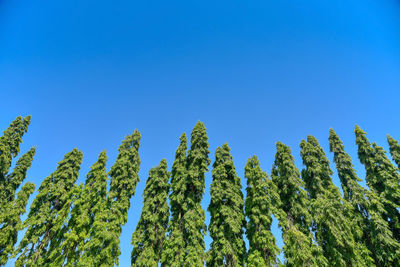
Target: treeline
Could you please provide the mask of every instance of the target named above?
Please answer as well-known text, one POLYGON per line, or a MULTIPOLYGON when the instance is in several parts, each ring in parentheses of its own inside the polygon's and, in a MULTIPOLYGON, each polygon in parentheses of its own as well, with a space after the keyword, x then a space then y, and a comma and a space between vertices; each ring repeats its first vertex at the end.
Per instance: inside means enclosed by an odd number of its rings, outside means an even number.
MULTIPOLYGON (((149 171, 143 195, 143 207, 139 221, 132 235, 131 266, 253 266, 386 266, 400 266, 400 176, 398 167, 400 163, 400 144, 388 135, 390 153, 397 166, 388 158, 383 148, 374 143, 370 143, 362 129, 356 126, 355 133, 359 159, 365 167, 368 189, 361 186, 352 162, 337 134, 331 128, 329 142, 344 195, 332 181, 332 172, 328 158, 315 137, 309 136, 300 143, 303 170, 296 167, 290 148, 279 141, 276 145, 275 160, 269 177, 262 169, 256 156, 250 157, 245 165, 246 197, 242 194, 242 183, 237 174, 229 146, 225 144, 217 148, 212 166, 211 201, 207 209, 211 216, 210 225, 205 225, 205 210, 200 206, 205 190, 205 176, 211 164, 207 133, 203 123, 198 122, 191 133, 190 144, 186 135, 182 134, 170 173, 165 159, 149 171), (272 215, 277 218, 282 231, 284 262, 279 261, 280 250, 271 231, 272 215), (204 236, 208 230, 212 240, 210 249, 206 252, 204 236), (244 235, 249 242, 246 249, 244 235)), ((120 253, 119 239, 123 225, 127 222, 131 196, 135 194, 140 164, 139 150, 141 134, 136 130, 122 141, 116 161, 107 172, 107 153, 102 151, 86 176, 85 185, 76 185, 83 154, 77 148, 67 153, 59 163, 55 171, 43 180, 32 203, 26 220, 22 222, 21 215, 25 213, 29 197, 36 187, 28 182, 20 189, 35 154, 35 148, 20 156, 11 171, 13 161, 19 154, 23 135, 27 132, 31 117, 15 119, 0 138, 0 265, 4 265, 12 258, 16 258, 14 266, 117 266, 120 253), (17 234, 24 229, 24 235, 17 245, 17 234)))

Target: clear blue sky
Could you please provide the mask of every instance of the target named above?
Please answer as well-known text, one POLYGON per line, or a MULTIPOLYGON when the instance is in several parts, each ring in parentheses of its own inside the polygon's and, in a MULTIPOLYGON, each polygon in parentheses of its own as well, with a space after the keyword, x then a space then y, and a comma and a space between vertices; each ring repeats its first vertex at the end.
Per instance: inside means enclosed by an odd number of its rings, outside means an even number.
MULTIPOLYGON (((88 169, 103 149, 107 149, 110 167, 115 160, 118 147, 123 137, 137 128, 142 133, 140 181, 129 214, 129 220, 122 232, 120 266, 129 266, 131 249, 130 240, 139 217, 142 205, 141 196, 149 170, 165 157, 171 167, 180 134, 184 132, 189 134, 197 120, 204 121, 208 131, 212 160, 216 147, 226 142, 231 146, 238 173, 243 178, 243 167, 248 157, 254 154, 259 156, 263 169, 270 173, 275 151, 275 141, 281 141, 292 147, 298 168, 302 167, 299 155, 299 142, 309 134, 316 135, 328 154, 328 131, 332 126, 343 140, 362 177, 364 172, 357 159, 353 131, 357 123, 367 132, 370 139, 387 148, 385 136, 388 132, 400 140, 400 0, 347 0, 327 1, 323 0, 241 1, 125 1, 74 0, 62 1, 0 1, 0 77, 1 105, 0 126, 2 131, 16 116, 32 114, 33 118, 29 132, 24 139, 23 151, 37 145, 37 154, 27 180, 39 184, 54 169, 65 153, 76 147, 85 152, 79 182, 83 182, 88 169)), ((206 178, 206 191, 203 203, 205 210, 209 204, 210 171, 206 178)), ((211 238, 206 237, 207 247, 211 238)), ((273 228, 279 240, 279 233, 273 228)))

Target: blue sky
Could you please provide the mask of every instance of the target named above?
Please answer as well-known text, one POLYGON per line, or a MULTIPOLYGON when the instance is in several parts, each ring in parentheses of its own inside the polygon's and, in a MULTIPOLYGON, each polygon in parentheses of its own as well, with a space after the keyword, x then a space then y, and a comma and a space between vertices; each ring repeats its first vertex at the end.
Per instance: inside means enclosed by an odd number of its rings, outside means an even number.
MULTIPOLYGON (((242 178, 247 158, 254 154, 259 157, 264 170, 270 173, 277 140, 292 147, 297 166, 302 167, 299 151, 299 142, 309 134, 316 136, 328 154, 328 135, 330 127, 334 128, 342 139, 362 177, 364 172, 358 161, 353 131, 356 123, 367 132, 370 139, 387 148, 385 135, 389 133, 400 140, 400 1, 391 0, 227 1, 95 1, 91 0, 45 1, 0 1, 0 79, 1 101, 0 128, 5 129, 16 116, 32 114, 33 118, 29 132, 25 137, 22 152, 37 145, 37 154, 27 180, 38 184, 55 169, 65 153, 76 147, 85 152, 79 182, 83 182, 87 172, 102 150, 106 148, 109 158, 108 168, 115 162, 118 147, 123 137, 137 128, 142 134, 140 181, 121 238, 120 266, 130 266, 130 239, 140 215, 142 204, 142 194, 149 169, 165 157, 170 167, 182 132, 189 134, 197 120, 204 121, 208 131, 212 161, 216 147, 228 142, 231 147, 238 173, 242 178)), ((209 204, 210 171, 206 177, 206 191, 203 203, 204 209, 209 204)), ((280 243, 279 231, 273 229, 280 243)), ((211 238, 206 237, 207 247, 211 238)))

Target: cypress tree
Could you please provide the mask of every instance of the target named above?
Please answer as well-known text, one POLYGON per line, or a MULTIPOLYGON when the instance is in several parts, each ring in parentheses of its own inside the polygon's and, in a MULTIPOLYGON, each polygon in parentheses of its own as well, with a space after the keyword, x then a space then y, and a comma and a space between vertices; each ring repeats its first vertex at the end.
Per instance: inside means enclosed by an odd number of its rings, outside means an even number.
POLYGON ((186 187, 186 178, 187 172, 186 168, 187 156, 187 138, 185 134, 182 134, 180 138, 180 144, 176 151, 175 158, 172 168, 171 177, 171 193, 169 197, 170 203, 171 218, 168 225, 168 235, 163 248, 161 261, 163 266, 183 266, 184 262, 186 241, 186 234, 184 226, 184 215, 187 210, 187 206, 185 197, 186 187))
POLYGON ((285 266, 327 266, 328 262, 322 254, 321 248, 313 243, 313 237, 310 228, 312 222, 312 218, 309 209, 309 201, 307 196, 307 192, 303 190, 304 184, 300 177, 300 172, 295 165, 294 160, 290 148, 280 142, 276 144, 277 150, 271 176, 279 195, 279 204, 277 208, 284 213, 276 212, 282 232, 284 244, 283 250, 285 255, 285 266))
POLYGON ((237 176, 229 146, 225 143, 222 147, 218 147, 215 154, 215 160, 212 173, 213 180, 211 184, 211 202, 208 209, 211 215, 211 219, 209 227, 210 236, 213 240, 211 244, 211 248, 208 255, 207 266, 213 266, 217 267, 222 266, 243 266, 246 252, 245 244, 243 238, 243 229, 245 225, 244 209, 244 202, 240 177, 237 176))
POLYGON ((132 135, 128 135, 123 141, 119 148, 119 153, 116 160, 109 173, 111 179, 110 186, 110 190, 105 204, 100 206, 99 210, 95 216, 93 226, 90 232, 90 239, 85 245, 83 254, 79 266, 108 266, 112 266, 119 264, 118 258, 120 254, 119 239, 122 230, 122 226, 127 222, 127 215, 130 204, 130 198, 134 195, 137 183, 139 182, 139 178, 138 174, 140 165, 139 150, 141 136, 139 131, 135 130, 132 135))
POLYGON ((106 152, 104 151, 100 153, 97 161, 92 165, 90 170, 86 177, 85 186, 78 196, 74 204, 71 214, 64 236, 64 241, 57 252, 56 259, 53 260, 53 263, 57 263, 61 266, 64 261, 66 266, 76 266, 77 264, 81 266, 91 266, 85 263, 83 255, 85 244, 91 237, 90 232, 96 215, 105 204, 107 193, 107 180, 106 163, 107 159, 106 152))
POLYGON ((361 243, 356 242, 357 236, 360 235, 359 230, 351 220, 351 208, 347 201, 344 201, 338 189, 333 183, 331 177, 333 173, 329 166, 329 161, 326 156, 315 137, 307 136, 307 142, 303 140, 300 145, 303 162, 306 168, 302 170, 302 176, 311 201, 311 209, 313 217, 313 229, 319 245, 323 248, 324 254, 329 263, 335 266, 368 266, 372 265, 372 259, 370 258, 368 249, 361 243))
POLYGON ((132 242, 133 248, 131 256, 131 262, 132 266, 151 267, 157 267, 159 263, 163 245, 165 238, 165 233, 168 225, 169 211, 167 200, 169 189, 169 178, 170 174, 167 168, 167 162, 164 158, 157 167, 152 168, 149 172, 149 176, 146 182, 146 186, 144 190, 143 197, 144 204, 139 222, 132 237, 132 242))
POLYGON ((14 249, 14 246, 17 241, 17 234, 21 227, 20 217, 26 210, 26 205, 30 195, 34 190, 34 185, 29 183, 24 186, 18 194, 17 200, 15 197, 15 193, 26 177, 27 172, 31 165, 35 152, 35 148, 32 148, 26 153, 19 158, 13 171, 9 173, 12 161, 19 153, 23 135, 27 132, 31 117, 27 116, 27 118, 17 117, 3 133, 0 139, 0 265, 6 264, 14 249))
POLYGON ((56 249, 60 243, 61 230, 67 219, 74 194, 76 194, 77 188, 75 184, 82 159, 82 152, 76 149, 74 149, 65 155, 63 160, 59 162, 56 170, 44 180, 39 188, 39 192, 32 204, 30 210, 28 217, 24 224, 27 230, 18 247, 17 253, 21 253, 18 258, 15 264, 17 266, 46 266, 50 264, 49 259, 50 253, 56 249))
POLYGON ((333 129, 330 129, 329 144, 330 142, 330 151, 334 153, 334 160, 342 186, 345 200, 349 201, 353 208, 352 213, 354 219, 362 230, 363 234, 362 239, 369 249, 377 266, 396 266, 400 265, 399 261, 400 257, 399 243, 394 239, 386 221, 381 218, 385 211, 378 196, 374 193, 367 190, 357 183, 362 180, 356 174, 350 156, 345 152, 343 144, 333 129))
POLYGON ((268 178, 267 174, 261 170, 257 156, 249 158, 245 167, 245 175, 247 182, 245 205, 245 214, 248 219, 248 222, 246 228, 246 235, 249 242, 249 249, 246 266, 251 267, 271 266, 277 263, 277 256, 279 253, 279 249, 276 245, 274 236, 271 232, 272 217, 271 216, 272 202, 275 197, 270 195, 274 192, 270 189, 273 183, 268 178))
POLYGON ((383 202, 386 213, 382 217, 387 221, 395 239, 400 243, 400 213, 398 209, 400 206, 400 175, 397 169, 387 157, 384 150, 375 143, 371 145, 366 136, 366 134, 360 127, 356 126, 355 130, 356 138, 356 142, 358 146, 358 153, 361 163, 365 166, 366 172, 366 180, 370 189, 380 197, 383 202))
POLYGON ((390 152, 394 161, 395 161, 399 169, 400 167, 400 145, 398 141, 393 138, 389 135, 387 135, 387 138, 390 149, 390 152))
POLYGON ((203 123, 199 121, 195 125, 191 134, 191 147, 188 152, 187 163, 187 172, 186 185, 185 200, 187 205, 187 209, 184 215, 184 226, 187 237, 186 250, 184 265, 193 267, 195 266, 204 267, 205 251, 204 235, 206 231, 205 218, 205 212, 201 205, 201 201, 205 190, 205 174, 208 170, 208 166, 210 163, 208 138, 206 133, 206 129, 203 123))

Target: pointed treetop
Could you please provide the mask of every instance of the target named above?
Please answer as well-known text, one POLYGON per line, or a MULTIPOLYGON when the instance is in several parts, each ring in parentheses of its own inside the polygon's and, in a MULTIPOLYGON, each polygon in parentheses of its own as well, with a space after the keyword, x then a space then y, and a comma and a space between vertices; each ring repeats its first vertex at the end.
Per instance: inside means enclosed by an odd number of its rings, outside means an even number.
POLYGON ((349 155, 345 152, 343 143, 333 129, 330 129, 329 140, 330 147, 330 151, 334 153, 334 162, 336 163, 336 167, 338 171, 338 175, 341 182, 343 191, 345 199, 350 200, 353 194, 352 189, 353 186, 348 184, 352 180, 354 184, 361 180, 357 175, 353 167, 352 161, 349 155))
POLYGON ((400 167, 400 146, 399 142, 389 135, 387 135, 387 139, 389 144, 390 150, 390 152, 394 161, 395 161, 399 169, 400 167))
POLYGON ((198 121, 194 127, 191 134, 191 145, 190 149, 188 153, 188 157, 189 165, 198 167, 200 172, 208 172, 208 166, 211 162, 211 160, 207 158, 204 162, 204 156, 209 154, 208 147, 209 149, 208 138, 205 126, 203 122, 198 121), (201 163, 199 167, 197 163, 201 163))
POLYGON ((366 136, 366 132, 364 132, 357 124, 355 127, 356 143, 358 146, 358 155, 360 160, 362 164, 366 164, 367 162, 370 158, 373 153, 373 150, 369 141, 366 136))
POLYGON ((314 198, 317 194, 322 192, 325 189, 329 189, 336 194, 339 193, 338 189, 336 187, 332 187, 333 183, 332 184, 331 176, 333 172, 330 168, 328 160, 325 153, 315 137, 309 135, 306 140, 308 141, 302 140, 300 144, 301 150, 301 156, 303 160, 303 163, 307 168, 302 170, 302 175, 304 182, 305 180, 306 187, 311 197, 314 198))
POLYGON ((20 144, 22 143, 22 139, 23 135, 27 132, 31 117, 29 116, 23 118, 20 116, 15 119, 3 133, 3 134, 0 138, 0 183, 4 178, 4 177, 8 172, 11 165, 12 159, 17 156, 20 151, 20 144))
POLYGON ((309 229, 311 217, 307 209, 309 205, 308 201, 307 192, 303 189, 304 183, 300 176, 300 172, 294 162, 294 158, 291 153, 291 148, 280 142, 276 143, 277 150, 271 174, 272 180, 276 186, 280 201, 280 208, 288 214, 293 224, 306 234, 310 233, 309 229))

